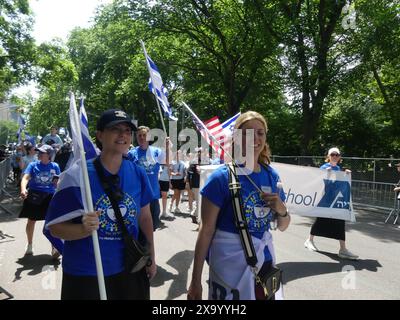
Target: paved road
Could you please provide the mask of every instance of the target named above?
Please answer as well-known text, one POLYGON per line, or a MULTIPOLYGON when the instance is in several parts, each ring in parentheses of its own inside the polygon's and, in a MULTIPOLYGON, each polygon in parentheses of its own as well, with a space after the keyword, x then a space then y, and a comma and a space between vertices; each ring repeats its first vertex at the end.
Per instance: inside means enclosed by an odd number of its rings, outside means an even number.
MULTIPOLYGON (((285 233, 273 231, 276 247, 278 264, 284 270, 285 292, 285 299, 327 300, 344 299, 400 299, 400 279, 398 275, 400 259, 400 229, 396 226, 383 224, 385 216, 380 213, 369 212, 360 210, 357 216, 357 223, 347 225, 347 241, 349 249, 360 255, 360 260, 355 262, 337 259, 338 241, 321 238, 316 238, 316 244, 320 252, 311 252, 304 248, 303 243, 309 232, 312 219, 304 217, 293 216, 291 225, 285 233)), ((50 245, 41 233, 43 222, 39 222, 35 233, 34 244, 35 254, 31 257, 23 257, 26 243, 25 230, 25 220, 17 219, 17 214, 9 215, 0 210, 0 231, 4 232, 0 239, 0 285, 14 296, 14 299, 25 300, 59 299, 61 283, 61 266, 50 259, 50 245)), ((181 214, 173 221, 165 221, 164 227, 155 233, 158 273, 152 282, 151 295, 152 299, 167 300, 179 300, 186 299, 186 291, 191 273, 194 248, 197 235, 196 228, 187 214, 181 214)), ((21 204, 18 199, 4 199, 0 204, 17 213, 21 204)), ((204 268, 204 297, 208 296, 206 283, 208 268, 204 268)), ((0 300, 8 297, 4 294, 0 294, 0 300)), ((182 207, 186 210, 186 202, 182 207)))

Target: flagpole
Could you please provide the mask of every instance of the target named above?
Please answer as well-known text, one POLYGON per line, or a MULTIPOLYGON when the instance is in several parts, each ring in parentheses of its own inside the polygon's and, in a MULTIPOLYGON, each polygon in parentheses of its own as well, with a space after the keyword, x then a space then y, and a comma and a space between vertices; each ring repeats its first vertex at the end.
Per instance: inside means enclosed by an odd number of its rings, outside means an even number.
POLYGON ((216 138, 215 138, 204 124, 191 109, 185 102, 182 102, 182 104, 190 113, 203 127, 212 140, 217 144, 219 148, 221 148, 224 152, 239 170, 244 173, 245 176, 254 187, 261 193, 262 191, 256 184, 249 176, 248 174, 245 174, 244 169, 243 171, 242 167, 238 166, 236 162, 233 158, 231 154, 225 150, 216 138))
MULTIPOLYGON (((167 136, 167 133, 164 121, 164 119, 158 99, 154 94, 158 109, 162 124, 165 135, 167 136)), ((141 39, 140 42, 145 56, 146 64, 147 68, 149 72, 150 77, 151 79, 151 72, 149 64, 147 60, 147 53, 144 42, 141 39)))
MULTIPOLYGON (((80 152, 81 163, 83 175, 83 179, 86 192, 85 193, 88 212, 92 212, 94 211, 89 179, 88 173, 85 153, 82 139, 79 116, 76 108, 75 97, 71 91, 70 95, 70 99, 73 106, 73 113, 75 125, 77 132, 77 141, 79 146, 80 152)), ((95 229, 92 233, 93 246, 94 250, 95 259, 98 281, 100 297, 101 300, 107 300, 104 277, 103 268, 102 266, 100 249, 97 232, 95 229)))

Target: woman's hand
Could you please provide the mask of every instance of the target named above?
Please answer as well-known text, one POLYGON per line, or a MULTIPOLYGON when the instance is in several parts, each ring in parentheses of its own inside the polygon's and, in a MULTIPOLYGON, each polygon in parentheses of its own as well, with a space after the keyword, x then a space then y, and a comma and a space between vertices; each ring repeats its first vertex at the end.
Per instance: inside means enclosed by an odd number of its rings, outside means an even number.
POLYGON ((266 193, 264 192, 261 194, 262 198, 268 207, 269 207, 275 212, 279 215, 282 216, 286 214, 286 210, 287 210, 285 205, 281 199, 278 193, 266 193))
POLYGON ((345 172, 346 174, 350 174, 352 171, 350 169, 346 169, 345 172))
POLYGON ((195 283, 192 281, 189 287, 189 289, 187 295, 187 300, 202 300, 202 287, 201 283, 195 283))
POLYGON ((94 212, 90 212, 82 216, 82 222, 84 229, 84 230, 90 234, 94 231, 99 229, 99 219, 100 211, 96 211, 94 212))
POLYGON ((26 189, 21 189, 20 195, 21 199, 25 200, 27 198, 28 192, 26 189))
POLYGON ((150 280, 152 280, 156 274, 157 272, 157 266, 154 260, 152 260, 152 264, 150 266, 146 267, 146 272, 149 279, 150 280))

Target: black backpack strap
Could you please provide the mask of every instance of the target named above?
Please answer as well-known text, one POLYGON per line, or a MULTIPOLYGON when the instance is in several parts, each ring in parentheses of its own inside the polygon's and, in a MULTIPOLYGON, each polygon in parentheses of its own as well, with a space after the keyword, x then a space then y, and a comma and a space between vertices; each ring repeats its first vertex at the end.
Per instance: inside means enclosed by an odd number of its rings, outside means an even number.
POLYGON ((124 239, 125 238, 129 237, 129 233, 123 220, 123 218, 118 204, 113 194, 112 188, 104 173, 104 169, 100 161, 100 157, 97 157, 94 161, 93 163, 102 186, 104 190, 110 201, 114 211, 114 213, 121 228, 123 235, 124 239))
POLYGON ((235 165, 231 164, 227 164, 228 173, 229 179, 229 188, 232 199, 232 202, 236 226, 238 229, 241 241, 245 254, 247 263, 254 268, 258 261, 251 236, 249 232, 247 222, 245 216, 243 212, 243 206, 241 194, 241 185, 238 178, 235 165))

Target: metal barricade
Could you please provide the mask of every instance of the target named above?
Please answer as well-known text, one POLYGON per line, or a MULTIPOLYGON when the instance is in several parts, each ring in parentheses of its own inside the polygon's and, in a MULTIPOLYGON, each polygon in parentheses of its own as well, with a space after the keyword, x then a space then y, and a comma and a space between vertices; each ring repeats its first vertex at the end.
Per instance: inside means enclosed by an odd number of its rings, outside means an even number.
MULTIPOLYGON (((7 183, 7 179, 10 173, 11 169, 11 158, 9 157, 1 162, 0 163, 0 195, 1 197, 4 193, 7 197, 13 198, 11 194, 10 194, 5 190, 7 183)), ((6 212, 7 213, 12 215, 13 213, 2 205, 0 203, 0 208, 6 212)))

